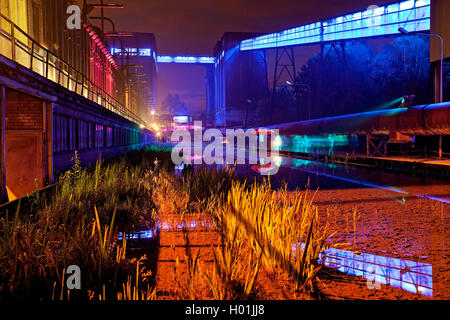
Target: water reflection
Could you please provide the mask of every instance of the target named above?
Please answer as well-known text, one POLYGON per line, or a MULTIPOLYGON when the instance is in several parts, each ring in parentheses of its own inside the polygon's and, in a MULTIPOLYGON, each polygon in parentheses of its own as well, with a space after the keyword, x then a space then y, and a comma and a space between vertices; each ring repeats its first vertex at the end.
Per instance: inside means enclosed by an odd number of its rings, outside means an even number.
POLYGON ((363 277, 368 280, 368 284, 378 283, 402 289, 409 292, 429 297, 433 297, 433 288, 432 265, 430 264, 419 262, 364 253, 358 254, 351 251, 342 251, 331 248, 323 252, 320 256, 320 260, 325 266, 333 268, 341 272, 351 275, 363 277))
MULTIPOLYGON (((154 233, 153 230, 140 230, 142 231, 133 232, 129 234, 126 234, 126 236, 127 240, 146 239, 151 239, 154 237, 154 233)), ((118 239, 119 241, 123 240, 123 233, 121 232, 119 232, 118 239)))
POLYGON ((214 227, 214 223, 204 220, 191 220, 191 218, 188 222, 184 221, 178 222, 174 222, 170 223, 166 221, 164 221, 158 224, 157 228, 158 230, 169 231, 181 231, 185 230, 194 231, 194 229, 201 229, 196 231, 211 229, 210 228, 214 227))
MULTIPOLYGON (((202 220, 196 220, 190 219, 189 221, 171 222, 165 221, 158 223, 155 229, 146 229, 132 232, 126 234, 127 241, 128 240, 149 239, 153 239, 161 230, 166 231, 180 231, 187 230, 192 231, 195 229, 205 230, 210 229, 215 226, 213 222, 202 220)), ((123 240, 123 233, 119 231, 117 238, 118 242, 123 240)))

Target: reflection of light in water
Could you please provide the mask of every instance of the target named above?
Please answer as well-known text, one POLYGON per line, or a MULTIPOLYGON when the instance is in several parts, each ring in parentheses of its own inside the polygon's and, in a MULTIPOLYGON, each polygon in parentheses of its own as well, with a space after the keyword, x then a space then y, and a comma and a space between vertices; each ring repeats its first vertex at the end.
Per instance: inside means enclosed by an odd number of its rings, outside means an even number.
MULTIPOLYGON (((142 231, 136 232, 129 234, 126 235, 127 239, 149 239, 153 238, 154 235, 152 230, 144 230, 142 231)), ((123 239, 123 235, 120 231, 118 238, 119 242, 120 241, 123 239)))
POLYGON ((261 174, 262 175, 270 175, 275 174, 278 172, 278 168, 281 167, 283 161, 282 157, 278 156, 272 156, 269 158, 261 157, 259 160, 259 164, 257 165, 252 165, 251 168, 252 170, 257 172, 261 174))
POLYGON ((300 153, 322 153, 333 154, 336 147, 345 147, 350 146, 355 143, 354 137, 350 137, 346 135, 329 134, 327 135, 315 136, 301 135, 297 135, 290 137, 283 137, 282 146, 284 151, 288 151, 300 153))
POLYGON ((272 163, 278 167, 280 167, 282 164, 282 158, 279 156, 276 156, 272 157, 272 163))
POLYGON ((409 194, 408 192, 394 187, 392 186, 383 186, 370 183, 342 177, 328 174, 320 172, 310 171, 312 170, 307 170, 303 168, 298 168, 299 170, 316 175, 316 174, 327 177, 335 179, 362 185, 373 188, 376 188, 403 194, 409 194))
POLYGON ((315 161, 312 161, 298 158, 294 158, 290 159, 291 158, 285 158, 291 160, 292 164, 295 168, 302 167, 308 167, 312 166, 313 168, 316 167, 324 167, 328 169, 332 168, 333 169, 338 168, 338 166, 334 164, 328 163, 319 163, 315 161))
POLYGON ((160 229, 163 230, 168 230, 169 228, 169 226, 167 222, 162 222, 164 223, 160 224, 160 229))
POLYGON ((185 164, 184 163, 180 163, 182 164, 179 164, 175 166, 175 170, 180 171, 181 171, 185 168, 185 164))
POLYGON ((432 265, 424 263, 396 258, 392 258, 364 253, 358 254, 351 251, 341 251, 337 249, 328 249, 322 253, 320 258, 325 266, 335 268, 339 271, 352 275, 364 277, 368 280, 402 289, 409 292, 422 294, 424 296, 433 297, 432 282, 432 265))
POLYGON ((306 167, 312 164, 312 161, 301 159, 292 159, 292 163, 294 167, 306 167))
POLYGON ((198 227, 209 228, 214 227, 214 223, 208 221, 200 220, 201 221, 193 220, 189 220, 187 224, 186 224, 185 220, 180 223, 169 223, 165 221, 161 223, 158 224, 157 229, 160 230, 166 231, 175 230, 182 230, 186 227, 189 227, 190 229, 194 229, 198 227))
MULTIPOLYGON (((292 159, 292 164, 294 168, 311 174, 324 176, 330 178, 343 181, 357 184, 373 188, 381 189, 398 193, 407 195, 411 195, 409 192, 392 186, 384 186, 362 181, 347 178, 329 174, 322 172, 305 169, 309 164, 314 163, 308 160, 298 159, 292 159)), ((442 198, 434 196, 428 195, 412 194, 417 197, 437 201, 442 203, 446 203, 450 204, 450 199, 442 198)), ((406 198, 402 197, 401 199, 392 199, 400 203, 406 204, 406 198)), ((328 164, 326 165, 330 168, 337 168, 337 165, 331 166, 328 164)))
POLYGON ((437 201, 450 204, 450 200, 448 199, 441 198, 427 195, 417 195, 417 197, 422 198, 426 198, 428 199, 437 201))
MULTIPOLYGON (((333 268, 341 272, 351 275, 362 277, 370 281, 402 289, 409 292, 429 297, 433 297, 433 292, 432 265, 425 263, 364 253, 358 254, 351 251, 342 251, 334 248, 330 248, 322 252, 319 256, 319 261, 327 267, 333 268)), ((304 248, 303 242, 300 247, 304 248)), ((294 245, 293 251, 297 250, 294 245)))
POLYGON ((282 140, 280 136, 279 135, 275 137, 272 144, 272 149, 275 150, 280 150, 282 145, 282 140))
POLYGON ((197 160, 201 160, 203 159, 202 155, 199 155, 196 154, 192 155, 189 157, 188 158, 191 162, 197 160))

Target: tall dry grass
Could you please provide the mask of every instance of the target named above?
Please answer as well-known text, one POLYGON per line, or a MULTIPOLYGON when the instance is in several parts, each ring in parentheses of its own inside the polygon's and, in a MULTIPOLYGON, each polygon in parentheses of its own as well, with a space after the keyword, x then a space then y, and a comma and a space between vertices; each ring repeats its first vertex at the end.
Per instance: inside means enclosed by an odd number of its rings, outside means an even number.
POLYGON ((118 244, 116 235, 120 232, 126 234, 143 225, 150 227, 154 226, 154 205, 151 199, 152 189, 144 186, 146 171, 152 167, 156 157, 163 159, 168 156, 163 152, 145 151, 134 152, 120 161, 105 163, 99 160, 93 169, 81 168, 77 153, 73 158, 74 166, 62 176, 53 193, 49 196, 35 199, 35 212, 20 212, 20 204, 12 217, 8 212, 0 220, 0 299, 28 299, 45 300, 57 296, 68 299, 67 293, 58 284, 63 282, 65 268, 70 265, 78 265, 82 271, 82 282, 85 290, 71 292, 71 298, 87 299, 92 292, 100 293, 105 285, 114 298, 133 269, 133 263, 126 256, 126 240, 118 244))
MULTIPOLYGON (((209 213, 214 217, 216 228, 221 234, 221 244, 211 246, 214 261, 209 263, 199 259, 199 251, 195 252, 189 250, 185 258, 187 271, 183 273, 177 271, 175 275, 178 284, 177 299, 214 299, 218 300, 237 299, 262 299, 268 286, 267 277, 273 282, 283 279, 290 281, 295 292, 306 291, 315 291, 317 276, 322 267, 319 258, 320 253, 330 247, 338 247, 342 245, 332 241, 333 233, 328 222, 331 211, 327 211, 326 217, 321 219, 317 208, 314 204, 314 193, 307 191, 288 191, 286 187, 279 190, 272 190, 269 180, 251 185, 232 179, 229 187, 213 199, 215 206, 208 207, 209 213), (264 272, 264 284, 259 280, 264 272)), ((208 190, 208 181, 215 181, 202 178, 204 189, 208 190)), ((177 260, 176 269, 181 269, 180 262, 177 260)))

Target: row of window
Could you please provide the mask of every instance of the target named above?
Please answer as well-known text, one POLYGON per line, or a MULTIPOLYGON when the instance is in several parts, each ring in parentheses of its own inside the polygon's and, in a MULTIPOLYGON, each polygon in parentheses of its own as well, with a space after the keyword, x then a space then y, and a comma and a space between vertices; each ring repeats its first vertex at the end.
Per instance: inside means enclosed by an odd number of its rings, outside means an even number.
POLYGON ((402 27, 412 32, 416 31, 426 31, 430 29, 431 4, 430 0, 408 0, 355 13, 320 22, 294 28, 241 41, 240 48, 241 51, 254 49, 278 47, 344 39, 350 39, 383 35, 398 34, 398 28, 402 27))
POLYGON ((141 137, 140 133, 137 129, 114 127, 106 126, 94 123, 89 121, 81 120, 59 115, 53 115, 53 148, 54 152, 61 152, 99 148, 133 145, 148 141, 146 136, 141 137), (143 139, 146 141, 141 141, 143 139))

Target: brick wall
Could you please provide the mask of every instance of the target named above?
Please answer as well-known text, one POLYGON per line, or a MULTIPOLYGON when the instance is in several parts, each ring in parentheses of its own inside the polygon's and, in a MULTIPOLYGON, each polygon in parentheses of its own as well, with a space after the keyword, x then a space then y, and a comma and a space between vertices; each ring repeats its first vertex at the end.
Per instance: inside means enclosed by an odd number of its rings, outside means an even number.
POLYGON ((43 102, 39 99, 21 92, 9 89, 6 89, 6 130, 43 130, 43 102))

